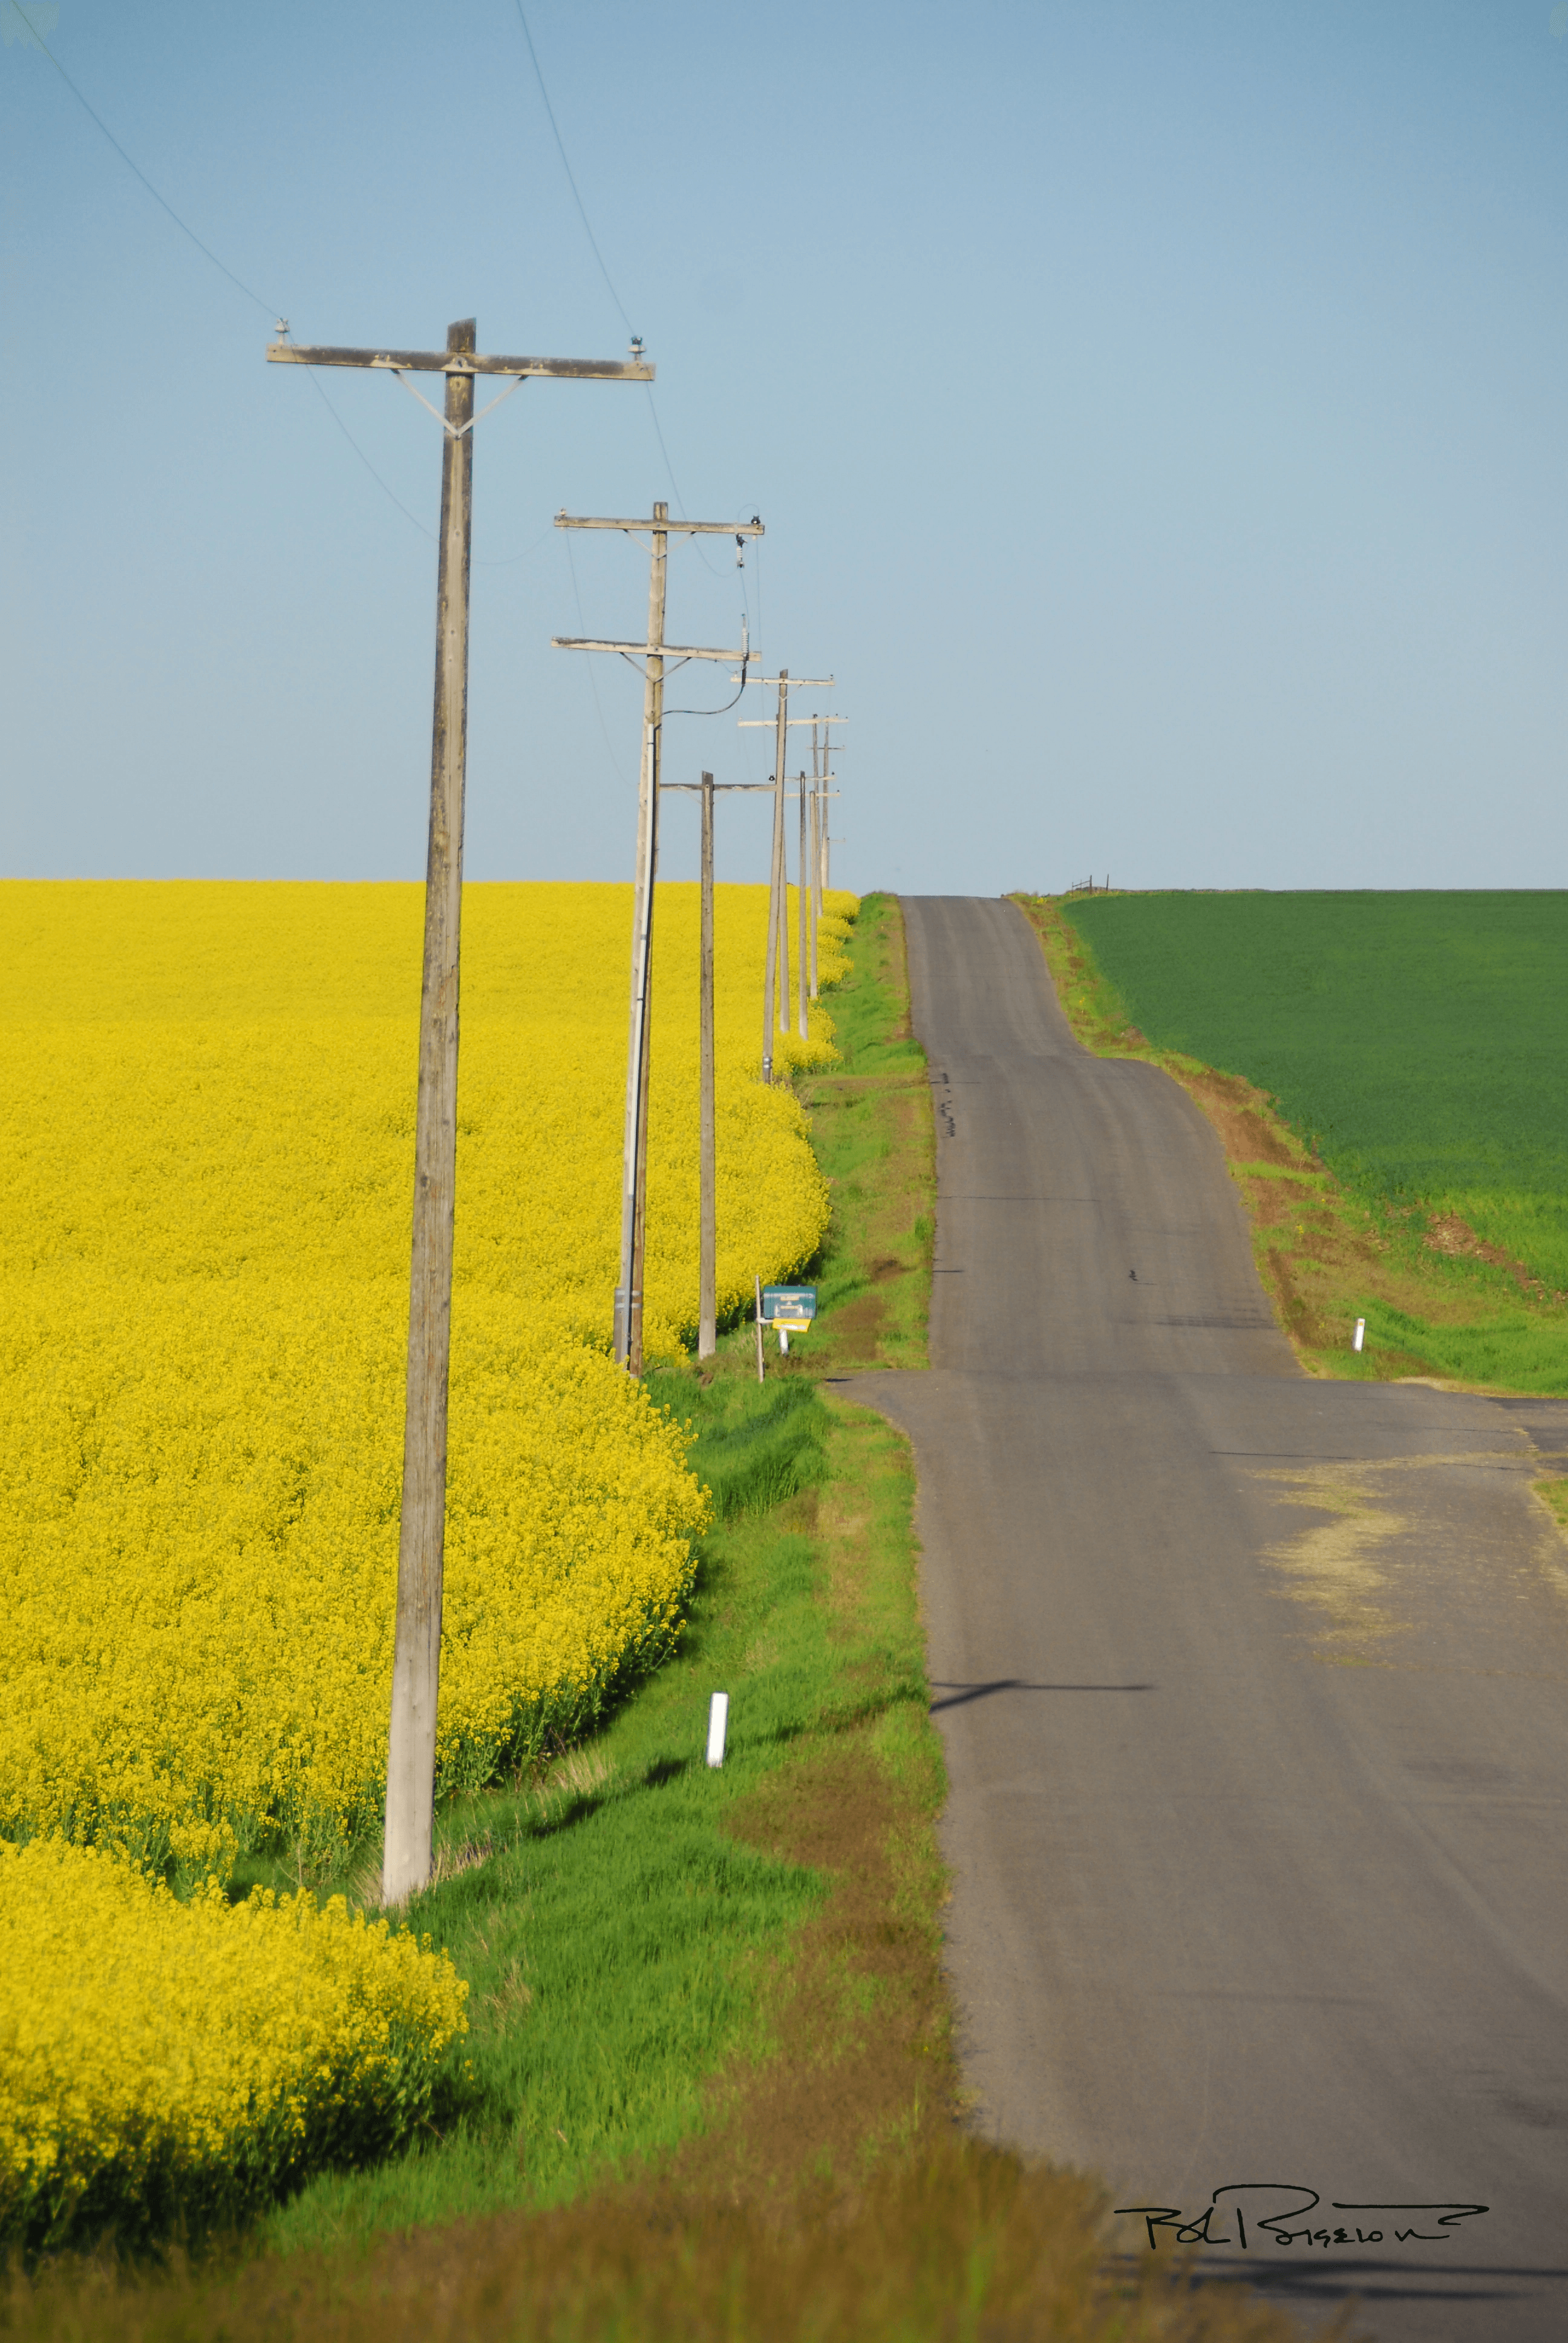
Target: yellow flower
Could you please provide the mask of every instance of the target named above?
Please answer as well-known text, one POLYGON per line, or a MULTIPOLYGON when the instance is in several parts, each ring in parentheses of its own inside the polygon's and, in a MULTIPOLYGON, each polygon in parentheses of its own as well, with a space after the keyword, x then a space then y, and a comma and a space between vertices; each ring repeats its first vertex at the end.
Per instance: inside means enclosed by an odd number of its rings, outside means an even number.
MULTIPOLYGON (((11 1605, 0 1666, 0 1832, 103 1845, 180 1880, 226 1873, 240 1847, 282 1842, 321 1852, 377 1815, 384 1780, 398 1515, 422 890, 412 886, 7 883, 0 888, 8 1081, 33 1109, 0 1170, 0 1559, 11 1605)), ((607 1355, 618 1256, 630 890, 608 886, 480 886, 467 890, 443 1666, 437 1760, 444 1786, 477 1783, 501 1762, 590 1718, 618 1675, 660 1654, 676 1634, 707 1503, 686 1463, 686 1438, 607 1355)), ((827 1225, 827 1194, 794 1097, 759 1083, 766 891, 726 887, 717 894, 719 1307, 809 1260, 827 1225)), ((651 1354, 670 1354, 697 1317, 697 890, 660 886, 657 901, 646 1329, 651 1354)), ((781 1061, 831 1059, 829 1019, 814 1012, 809 1042, 780 1044, 781 1061)), ((822 975, 841 971, 845 896, 822 930, 822 975)))
POLYGON ((355 2161, 393 2147, 427 2107, 445 2051, 467 2029, 465 1986, 444 1954, 333 1901, 259 1894, 231 1906, 216 1884, 186 1904, 111 1855, 46 1840, 18 1848, 0 1840, 0 2243, 60 2245, 113 2221, 125 2240, 185 2218, 193 2227, 236 2219, 322 2160, 355 2161))

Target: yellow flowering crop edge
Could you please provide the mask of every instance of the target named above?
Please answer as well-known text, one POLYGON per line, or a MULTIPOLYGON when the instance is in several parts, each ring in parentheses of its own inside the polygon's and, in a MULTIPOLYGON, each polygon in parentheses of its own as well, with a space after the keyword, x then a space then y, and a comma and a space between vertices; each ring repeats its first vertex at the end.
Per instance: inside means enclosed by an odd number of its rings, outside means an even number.
MULTIPOLYGON (((0 1558, 12 1604, 0 1671, 0 1835, 103 1845, 187 1887, 253 1847, 327 1855, 374 1823, 384 1781, 398 1503, 421 890, 413 887, 0 884, 0 997, 9 1067, 37 1109, 0 1172, 0 1558)), ((469 1786, 593 1718, 614 1685, 666 1653, 678 1631, 706 1503, 687 1465, 685 1436, 607 1356, 617 1258, 629 890, 608 887, 474 888, 467 892, 457 1256, 439 1764, 442 1789, 469 1786)), ((766 890, 720 888, 718 918, 719 1308, 809 1261, 827 1225, 828 1198, 794 1095, 759 1083, 766 890)), ((671 1353, 696 1317, 697 890, 661 886, 657 908, 647 1336, 652 1356, 671 1353)), ((831 1019, 815 1004, 809 1039, 780 1037, 783 1066, 832 1061, 831 1019)), ((821 927, 819 976, 834 980, 854 898, 836 894, 821 927)))
POLYGON ((444 1954, 344 1905, 262 1893, 231 1906, 216 1884, 187 1903, 108 1855, 52 1841, 0 1847, 0 2243, 30 2254, 86 2242, 112 2228, 120 2245, 233 2227, 321 2166, 361 2163, 395 2148, 430 2109, 450 2050, 467 2030, 465 1986, 444 1954))

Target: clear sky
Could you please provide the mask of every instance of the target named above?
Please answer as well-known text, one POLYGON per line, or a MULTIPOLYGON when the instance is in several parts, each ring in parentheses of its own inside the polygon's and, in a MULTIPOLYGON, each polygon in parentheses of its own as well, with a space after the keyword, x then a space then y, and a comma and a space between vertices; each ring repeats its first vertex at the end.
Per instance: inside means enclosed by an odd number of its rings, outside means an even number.
MULTIPOLYGON (((438 427, 389 377, 319 377, 384 493, 304 372, 264 364, 275 307, 298 340, 438 347, 449 320, 474 314, 482 349, 616 359, 643 334, 658 389, 529 383, 477 430, 467 870, 475 879, 628 875, 640 683, 623 665, 550 650, 550 634, 639 630, 647 561, 637 540, 563 538, 551 514, 646 512, 658 496, 705 519, 762 514, 769 534, 742 573, 724 542, 671 558, 670 636, 727 645, 746 605, 768 666, 836 678, 846 731, 835 876, 853 887, 992 892, 1096 877, 1134 886, 1568 885, 1568 5, 1523 0, 968 0, 967 5, 524 0, 539 66, 614 295, 584 234, 512 0, 60 1, 34 14, 60 65, 172 208, 258 299, 238 291, 163 212, 0 3, 0 394, 4 398, 4 870, 30 875, 414 877, 423 872, 439 458, 438 427)), ((733 714, 669 724, 667 777, 758 778, 768 750, 733 714)), ((730 799, 721 816, 720 876, 765 875, 762 802, 730 799)), ((717 703, 727 669, 686 669, 672 705, 717 703)), ((667 824, 666 876, 692 863, 689 800, 667 824)))

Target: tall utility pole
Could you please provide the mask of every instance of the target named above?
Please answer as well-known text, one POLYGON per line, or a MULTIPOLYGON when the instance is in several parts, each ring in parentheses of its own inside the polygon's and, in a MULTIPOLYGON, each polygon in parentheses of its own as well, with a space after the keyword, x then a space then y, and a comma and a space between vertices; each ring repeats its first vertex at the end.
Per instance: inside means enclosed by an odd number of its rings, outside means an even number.
MULTIPOLYGON (((802 769, 799 777, 798 943, 798 1004, 799 1028, 803 1042, 808 1037, 808 956, 811 940, 809 909, 811 900, 808 852, 807 777, 802 769)), ((814 980, 809 988, 815 997, 814 980)))
POLYGON ((818 968, 818 930, 821 909, 821 899, 819 834, 819 788, 814 784, 810 799, 809 842, 811 876, 810 882, 811 916, 810 931, 811 961, 810 970, 810 996, 814 1001, 819 996, 818 968))
POLYGON ((530 375, 649 382, 655 375, 636 345, 630 364, 477 355, 474 319, 452 324, 444 353, 269 345, 271 362, 442 374, 445 377, 444 447, 438 569, 432 759, 420 1021, 404 1457, 382 1890, 384 1902, 394 1905, 427 1884, 430 1875, 443 1584, 451 1286, 455 1196, 459 962, 475 378, 481 374, 512 377, 510 388, 530 375))
MULTIPOLYGON (((714 1041, 714 848, 713 827, 715 784, 711 773, 704 772, 699 784, 662 783, 662 789, 698 793, 701 799, 699 1022, 700 1092, 699 1110, 699 1296, 698 1356, 699 1361, 714 1356, 717 1348, 716 1309, 716 1111, 714 1041)), ((718 784, 725 791, 770 789, 772 784, 718 784)))
POLYGON ((615 1299, 614 1351, 616 1359, 636 1376, 642 1373, 647 1144, 649 1084, 651 936, 658 844, 658 817, 665 660, 739 660, 744 674, 749 652, 666 644, 663 639, 669 534, 759 536, 765 532, 759 518, 744 524, 669 521, 666 504, 656 502, 650 520, 572 517, 558 513, 556 527, 651 534, 652 544, 647 642, 641 643, 596 639, 552 639, 553 647, 619 654, 643 662, 645 691, 639 778, 638 851, 634 886, 632 960, 624 1143, 620 1276, 615 1299))
POLYGON ((835 689, 834 679, 791 679, 785 669, 775 677, 731 678, 743 683, 748 679, 773 686, 778 693, 776 718, 765 719, 739 719, 740 729, 762 729, 771 726, 776 731, 775 755, 773 851, 769 899, 768 955, 765 980, 762 1080, 771 1083, 776 1012, 775 980, 777 975, 783 1031, 789 1031, 787 893, 785 890, 785 766, 788 727, 809 719, 789 719, 787 712, 789 689, 805 688, 835 689))
POLYGON ((820 719, 820 740, 817 719, 813 720, 813 785, 811 832, 811 999, 818 998, 818 925, 823 910, 828 799, 839 793, 828 785, 837 778, 831 769, 831 727, 849 719, 830 716, 820 719))
POLYGON ((699 1314, 698 1353, 699 1361, 716 1353, 716 1115, 714 1044, 714 779, 710 771, 701 775, 699 1032, 699 1314))

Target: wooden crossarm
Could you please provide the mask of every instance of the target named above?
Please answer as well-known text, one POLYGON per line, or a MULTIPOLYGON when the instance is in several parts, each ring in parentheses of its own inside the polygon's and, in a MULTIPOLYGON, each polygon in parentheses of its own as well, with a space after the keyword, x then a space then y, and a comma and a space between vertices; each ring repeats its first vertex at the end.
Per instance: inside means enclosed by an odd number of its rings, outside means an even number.
POLYGON ((445 351, 436 352, 361 349, 327 346, 302 346, 276 341, 266 347, 268 362, 358 367, 392 371, 422 371, 452 375, 483 375, 653 382, 657 370, 652 363, 576 360, 445 351))

